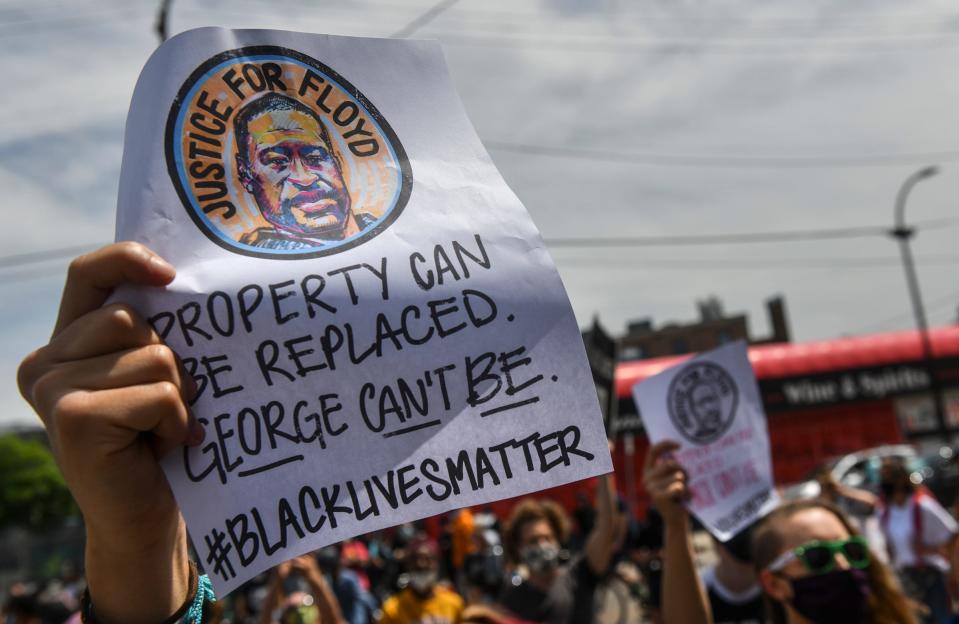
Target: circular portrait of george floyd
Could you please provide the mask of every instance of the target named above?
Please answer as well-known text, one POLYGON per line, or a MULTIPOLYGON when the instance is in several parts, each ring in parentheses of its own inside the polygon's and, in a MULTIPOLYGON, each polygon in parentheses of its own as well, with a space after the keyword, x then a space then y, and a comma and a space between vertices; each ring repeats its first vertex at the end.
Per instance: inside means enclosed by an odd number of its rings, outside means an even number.
POLYGON ((366 97, 335 70, 299 52, 276 46, 255 46, 223 52, 201 64, 181 87, 168 116, 165 141, 168 171, 181 201, 195 225, 214 243, 232 252, 249 256, 282 259, 301 259, 330 255, 358 246, 388 228, 401 214, 410 194, 412 176, 406 152, 386 120, 366 97))

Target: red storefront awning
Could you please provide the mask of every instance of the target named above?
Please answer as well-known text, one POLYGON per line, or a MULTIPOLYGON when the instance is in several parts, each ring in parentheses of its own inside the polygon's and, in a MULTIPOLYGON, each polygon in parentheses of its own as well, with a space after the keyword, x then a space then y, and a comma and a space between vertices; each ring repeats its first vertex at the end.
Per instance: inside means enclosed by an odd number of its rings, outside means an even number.
MULTIPOLYGON (((921 360, 923 356, 919 333, 914 330, 802 343, 787 343, 753 346, 749 348, 749 357, 758 379, 768 379, 802 376, 850 369, 874 367, 921 360)), ((692 356, 686 355, 618 363, 615 374, 616 392, 619 398, 629 397, 634 384, 692 356)), ((959 357, 959 325, 931 328, 930 335, 934 357, 938 359, 959 357)))

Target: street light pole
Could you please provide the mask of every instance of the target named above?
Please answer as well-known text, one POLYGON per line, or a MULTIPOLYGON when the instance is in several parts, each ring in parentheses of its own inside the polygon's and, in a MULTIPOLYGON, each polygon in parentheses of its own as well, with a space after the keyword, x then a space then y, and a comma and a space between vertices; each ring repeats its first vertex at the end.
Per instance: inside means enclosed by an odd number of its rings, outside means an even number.
POLYGON ((905 223, 905 207, 908 194, 916 184, 935 175, 939 172, 938 166, 929 166, 916 171, 904 181, 898 192, 895 205, 894 228, 888 233, 898 241, 909 293, 922 348, 924 362, 930 379, 930 385, 935 405, 938 433, 944 440, 948 437, 945 418, 945 409, 943 397, 935 371, 934 359, 927 321, 910 244, 910 240, 917 231, 905 223))

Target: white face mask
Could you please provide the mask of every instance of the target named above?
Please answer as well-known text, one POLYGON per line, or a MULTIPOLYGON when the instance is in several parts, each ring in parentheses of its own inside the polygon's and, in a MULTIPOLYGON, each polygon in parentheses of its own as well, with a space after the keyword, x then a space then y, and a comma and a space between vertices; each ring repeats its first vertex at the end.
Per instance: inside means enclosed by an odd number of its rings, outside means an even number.
POLYGON ((549 572, 555 569, 559 566, 559 561, 560 549, 558 545, 551 543, 543 543, 541 544, 535 544, 524 547, 521 552, 521 557, 523 562, 533 574, 541 574, 549 572))
POLYGON ((408 573, 408 582, 410 587, 415 591, 422 594, 429 592, 437 582, 437 572, 434 570, 424 570, 422 571, 416 571, 408 573))

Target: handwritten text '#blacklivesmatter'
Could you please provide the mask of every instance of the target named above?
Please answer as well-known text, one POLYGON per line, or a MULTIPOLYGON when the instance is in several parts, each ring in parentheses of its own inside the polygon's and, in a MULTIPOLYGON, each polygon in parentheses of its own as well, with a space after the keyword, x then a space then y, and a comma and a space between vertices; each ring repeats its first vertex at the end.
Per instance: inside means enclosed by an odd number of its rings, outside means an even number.
POLYGON ((335 530, 344 519, 358 522, 388 514, 411 504, 423 495, 436 502, 443 502, 451 497, 498 486, 524 472, 545 474, 561 466, 570 466, 573 461, 593 461, 595 455, 579 447, 581 436, 580 428, 573 425, 547 434, 535 433, 521 440, 513 439, 492 446, 463 450, 439 459, 428 458, 358 481, 347 481, 343 484, 303 485, 295 495, 278 498, 274 509, 252 508, 248 511, 226 518, 220 528, 214 528, 205 535, 207 569, 227 580, 236 576, 236 564, 247 567, 260 557, 269 557, 287 546, 291 540, 326 530, 335 530))

